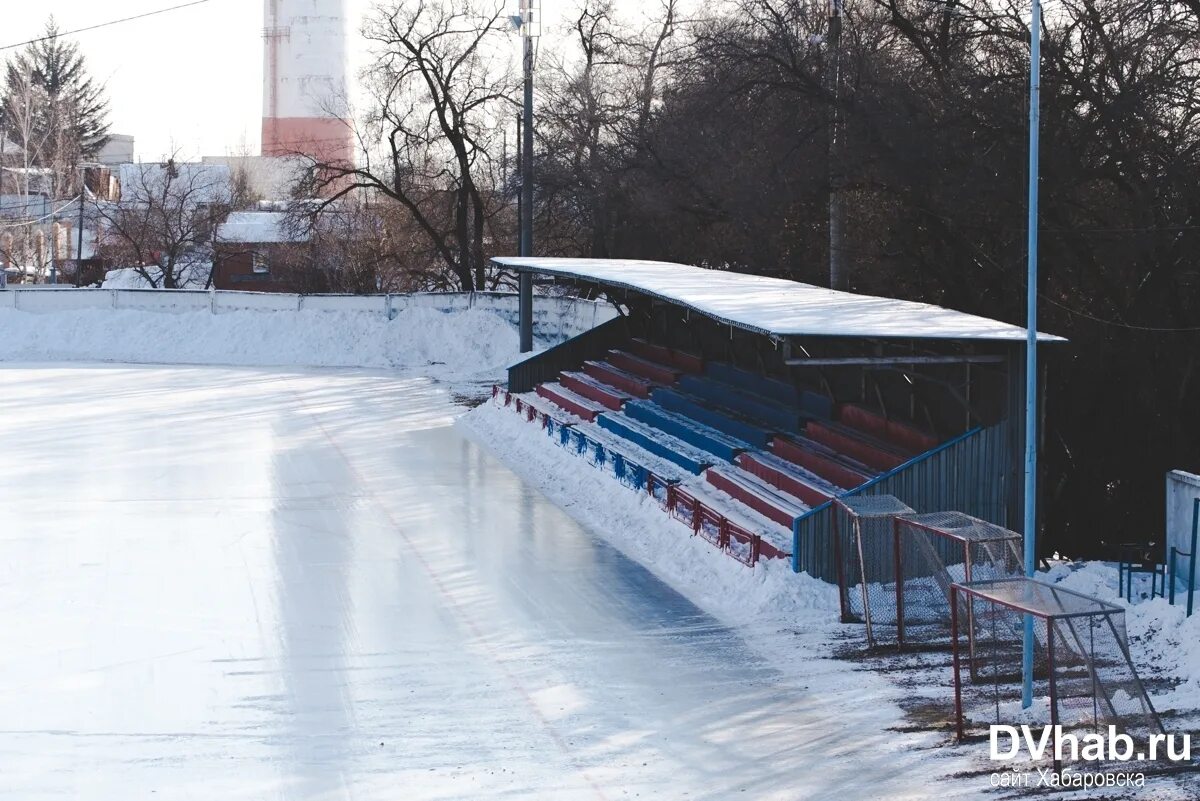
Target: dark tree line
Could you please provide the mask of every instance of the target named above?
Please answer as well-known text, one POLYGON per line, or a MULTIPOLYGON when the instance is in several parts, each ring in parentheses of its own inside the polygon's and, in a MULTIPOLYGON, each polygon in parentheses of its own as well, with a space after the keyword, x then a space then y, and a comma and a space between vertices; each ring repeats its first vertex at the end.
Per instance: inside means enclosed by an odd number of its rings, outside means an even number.
MULTIPOLYGON (((1197 387, 1200 312, 1200 6, 1193 0, 1062 0, 1044 14, 1040 280, 1042 328, 1072 340, 1049 359, 1044 505, 1049 546, 1071 553, 1095 553, 1099 541, 1154 539, 1162 524, 1164 471, 1200 467, 1200 391, 1197 387)), ((668 259, 826 283, 828 279, 831 90, 824 4, 793 0, 740 0, 703 19, 682 19, 673 4, 664 6, 659 23, 635 30, 616 21, 609 2, 588 0, 575 19, 572 53, 564 53, 539 120, 540 245, 561 254, 668 259)), ((1028 4, 996 0, 848 0, 842 44, 842 180, 852 289, 930 302, 1024 324, 1029 43, 1028 4)))
MULTIPOLYGON (((930 302, 1024 324, 1029 50, 1028 3, 1015 0, 847 0, 837 60, 829 43, 828 3, 811 0, 729 0, 719 4, 661 0, 641 5, 635 22, 610 0, 578 0, 568 24, 539 57, 536 172, 536 250, 544 255, 653 258, 826 283, 829 279, 831 194, 841 199, 845 265, 851 290, 930 302)), ((1073 554, 1095 554, 1099 543, 1154 538, 1162 529, 1163 473, 1170 468, 1200 468, 1197 361, 1200 344, 1200 4, 1195 0, 1057 0, 1044 15, 1040 247, 1042 328, 1072 340, 1049 359, 1044 504, 1048 546, 1073 554)), ((390 2, 377 8, 364 27, 374 60, 363 76, 373 99, 359 112, 357 165, 315 165, 322 189, 396 208, 389 240, 412 243, 409 268, 424 286, 493 287, 500 278, 485 271, 489 256, 512 252, 516 238, 515 119, 518 77, 502 56, 518 43, 494 3, 390 2)))

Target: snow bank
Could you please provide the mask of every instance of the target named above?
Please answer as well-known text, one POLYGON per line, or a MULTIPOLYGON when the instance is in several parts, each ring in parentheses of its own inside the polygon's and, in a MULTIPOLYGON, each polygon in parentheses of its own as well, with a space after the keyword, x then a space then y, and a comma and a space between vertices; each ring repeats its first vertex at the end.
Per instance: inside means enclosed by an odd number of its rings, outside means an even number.
POLYGON ((775 622, 792 626, 805 619, 814 624, 835 624, 839 608, 836 588, 803 574, 796 576, 786 560, 762 560, 755 569, 747 568, 692 534, 691 528, 667 515, 648 494, 634 491, 573 453, 557 446, 537 428, 509 409, 487 403, 462 418, 460 423, 476 438, 501 454, 510 467, 535 483, 550 499, 628 556, 651 567, 663 580, 699 605, 735 624, 775 622))
MULTIPOLYGON (((1115 564, 1106 562, 1058 563, 1043 577, 1064 587, 1125 608, 1126 626, 1135 665, 1142 679, 1158 679, 1178 684, 1172 690, 1151 694, 1157 710, 1191 711, 1200 708, 1200 613, 1186 618, 1186 593, 1177 593, 1175 606, 1171 606, 1167 599, 1137 600, 1131 605, 1119 595, 1118 571, 1115 564)), ((1134 585, 1136 594, 1144 578, 1148 589, 1148 577, 1137 577, 1134 585)))
MULTIPOLYGON (((911 692, 857 662, 836 658, 835 651, 846 639, 846 628, 840 624, 837 588, 804 574, 795 574, 786 560, 762 560, 751 570, 692 534, 691 528, 669 517, 646 493, 636 492, 568 450, 559 447, 544 432, 509 409, 488 402, 457 421, 474 438, 498 453, 510 469, 531 483, 568 514, 630 558, 642 564, 672 588, 725 625, 737 628, 747 645, 780 671, 781 681, 799 683, 810 693, 814 708, 833 722, 816 736, 847 735, 855 744, 870 742, 874 757, 894 766, 898 772, 919 763, 932 785, 939 777, 961 772, 971 764, 958 752, 940 754, 930 762, 930 751, 944 740, 942 732, 930 731, 883 736, 908 725, 900 703, 911 692)), ((782 737, 811 736, 788 730, 782 737)), ((778 742, 763 741, 766 749, 780 747, 778 742)), ((912 797, 927 797, 918 791, 912 797)))
POLYGON ((390 321, 378 314, 334 311, 234 311, 213 316, 208 310, 165 314, 135 310, 89 309, 38 314, 0 308, 0 361, 86 361, 254 366, 353 367, 413 370, 437 379, 469 381, 497 378, 520 353, 517 329, 493 313, 474 309, 448 313, 415 306, 401 311, 390 321))

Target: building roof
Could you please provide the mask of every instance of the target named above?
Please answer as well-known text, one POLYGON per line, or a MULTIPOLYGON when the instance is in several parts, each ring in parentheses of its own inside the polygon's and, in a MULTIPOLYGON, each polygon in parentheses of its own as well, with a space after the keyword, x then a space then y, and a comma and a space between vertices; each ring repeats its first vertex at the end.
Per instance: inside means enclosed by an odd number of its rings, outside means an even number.
MULTIPOLYGON (((994 341, 1017 341, 1026 339, 1025 328, 925 303, 850 293, 782 279, 655 261, 501 257, 492 259, 495 264, 520 271, 570 278, 633 291, 680 305, 724 323, 769 336, 819 336, 994 341)), ((1061 337, 1039 333, 1039 342, 1065 341, 1061 337)))
POLYGON ((224 242, 248 244, 277 244, 307 241, 308 238, 287 224, 288 213, 279 211, 241 211, 231 213, 223 224, 218 226, 216 236, 217 242, 224 242))

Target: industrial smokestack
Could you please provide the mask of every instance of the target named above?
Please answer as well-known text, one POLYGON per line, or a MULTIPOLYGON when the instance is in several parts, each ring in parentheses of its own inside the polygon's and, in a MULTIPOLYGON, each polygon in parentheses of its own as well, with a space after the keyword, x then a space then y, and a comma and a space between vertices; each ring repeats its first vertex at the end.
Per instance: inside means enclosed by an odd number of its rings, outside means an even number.
POLYGON ((353 160, 353 139, 346 120, 347 74, 346 0, 265 0, 264 57, 264 107, 262 131, 262 153, 265 157, 301 154, 326 162, 342 161, 349 162, 353 160))

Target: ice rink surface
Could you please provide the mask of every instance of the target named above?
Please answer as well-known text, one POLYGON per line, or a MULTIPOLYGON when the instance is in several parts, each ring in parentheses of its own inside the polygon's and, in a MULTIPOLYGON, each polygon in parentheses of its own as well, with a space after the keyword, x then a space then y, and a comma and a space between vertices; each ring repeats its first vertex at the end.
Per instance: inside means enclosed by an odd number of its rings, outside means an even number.
POLYGON ((897 764, 888 733, 852 726, 855 710, 827 702, 756 656, 742 639, 579 525, 452 424, 461 410, 438 384, 377 372, 59 365, 0 367, 0 797, 19 799, 555 799, 895 799, 933 796, 919 758, 897 764))

